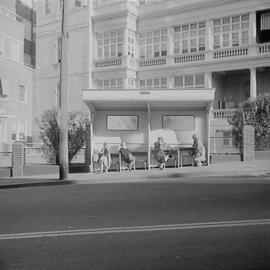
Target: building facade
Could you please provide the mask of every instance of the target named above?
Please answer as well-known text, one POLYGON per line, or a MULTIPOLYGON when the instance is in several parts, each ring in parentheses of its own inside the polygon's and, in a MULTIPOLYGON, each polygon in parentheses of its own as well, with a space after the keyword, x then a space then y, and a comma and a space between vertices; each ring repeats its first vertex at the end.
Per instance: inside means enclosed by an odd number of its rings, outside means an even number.
POLYGON ((28 142, 30 142, 32 137, 32 130, 33 112, 32 108, 34 72, 32 65, 26 65, 25 58, 25 42, 27 39, 27 33, 24 18, 17 13, 18 7, 22 3, 22 1, 1 1, 0 12, 0 151, 10 151, 12 143, 17 140, 28 142))
MULTIPOLYGON (((231 117, 238 104, 245 100, 270 91, 270 0, 194 0, 126 1, 104 0, 92 1, 69 0, 69 72, 68 93, 70 110, 88 110, 91 119, 92 135, 92 151, 99 150, 105 141, 116 148, 121 141, 125 141, 133 151, 145 151, 149 153, 151 146, 158 136, 163 136, 170 145, 188 144, 192 143, 192 133, 198 133, 210 153, 226 151, 231 142, 223 139, 220 143, 213 138, 220 136, 225 138, 232 128, 227 124, 227 118, 231 117)), ((37 117, 46 109, 59 104, 59 41, 61 25, 61 1, 43 0, 38 3, 37 50, 37 70, 34 113, 37 117)))

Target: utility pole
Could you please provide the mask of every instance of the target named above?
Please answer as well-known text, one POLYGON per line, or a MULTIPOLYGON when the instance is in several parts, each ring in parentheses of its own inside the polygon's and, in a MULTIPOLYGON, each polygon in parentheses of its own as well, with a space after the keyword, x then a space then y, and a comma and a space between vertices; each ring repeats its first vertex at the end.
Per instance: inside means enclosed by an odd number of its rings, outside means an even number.
POLYGON ((59 127, 60 125, 59 140, 59 180, 63 180, 67 179, 69 171, 68 150, 68 121, 67 98, 67 93, 68 59, 68 0, 62 0, 62 21, 61 42, 60 77, 60 120, 59 127))

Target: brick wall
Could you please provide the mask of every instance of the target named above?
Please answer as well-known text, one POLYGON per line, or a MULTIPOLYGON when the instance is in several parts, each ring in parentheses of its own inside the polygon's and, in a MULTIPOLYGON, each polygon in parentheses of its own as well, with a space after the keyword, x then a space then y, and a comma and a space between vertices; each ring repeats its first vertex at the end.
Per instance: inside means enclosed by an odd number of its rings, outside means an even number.
POLYGON ((254 131, 254 127, 250 125, 245 125, 243 129, 243 160, 245 161, 254 160, 255 158, 255 150, 254 131))

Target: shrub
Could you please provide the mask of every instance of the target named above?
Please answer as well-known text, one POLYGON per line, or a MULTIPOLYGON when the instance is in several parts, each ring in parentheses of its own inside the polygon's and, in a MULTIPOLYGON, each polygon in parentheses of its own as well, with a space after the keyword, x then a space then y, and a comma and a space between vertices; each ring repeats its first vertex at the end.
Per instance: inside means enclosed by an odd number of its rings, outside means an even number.
MULTIPOLYGON (((40 124, 40 138, 43 143, 43 152, 47 160, 51 163, 59 164, 59 134, 58 111, 55 109, 51 109, 46 111, 45 111, 41 117, 40 124)), ((88 121, 86 116, 82 112, 74 111, 69 114, 68 129, 68 150, 69 162, 73 159, 82 147, 86 144, 87 134, 87 128, 86 126, 88 121)))
POLYGON ((228 120, 233 127, 233 133, 237 135, 238 139, 242 137, 242 133, 243 125, 252 125, 255 130, 255 150, 262 150, 270 147, 270 94, 259 95, 255 100, 248 100, 240 104, 235 114, 232 118, 228 120))

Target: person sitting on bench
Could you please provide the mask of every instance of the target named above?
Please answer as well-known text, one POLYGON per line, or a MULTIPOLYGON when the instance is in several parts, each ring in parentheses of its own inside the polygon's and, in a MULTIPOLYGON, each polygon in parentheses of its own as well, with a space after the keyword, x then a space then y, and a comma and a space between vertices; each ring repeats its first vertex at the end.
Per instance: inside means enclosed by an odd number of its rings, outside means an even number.
POLYGON ((199 138, 200 137, 196 134, 193 134, 192 138, 193 140, 193 146, 195 150, 195 152, 193 156, 195 166, 202 166, 204 161, 206 161, 206 153, 205 148, 203 144, 199 138))
POLYGON ((165 168, 165 164, 168 160, 169 158, 168 147, 167 143, 165 143, 162 137, 158 137, 157 142, 154 143, 154 151, 153 149, 154 159, 159 163, 159 167, 161 170, 165 168))
MULTIPOLYGON (((135 158, 131 153, 127 147, 126 143, 124 142, 123 141, 120 145, 120 149, 119 152, 121 156, 121 160, 125 162, 126 162, 128 170, 131 170, 131 167, 134 162, 135 162, 135 158)), ((120 165, 121 167, 121 164, 120 165)))

